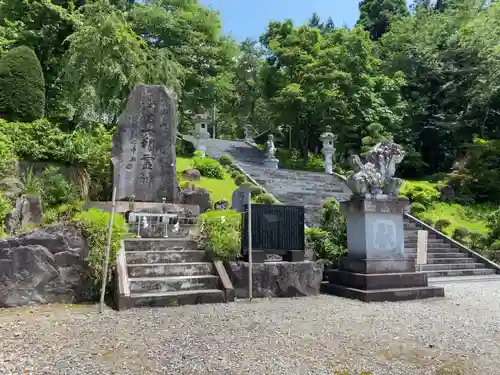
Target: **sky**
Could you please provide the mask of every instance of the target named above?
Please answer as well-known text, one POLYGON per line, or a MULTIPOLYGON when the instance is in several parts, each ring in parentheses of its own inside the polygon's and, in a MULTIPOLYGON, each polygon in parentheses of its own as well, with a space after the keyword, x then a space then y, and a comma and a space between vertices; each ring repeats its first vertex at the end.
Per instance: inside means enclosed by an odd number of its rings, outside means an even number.
POLYGON ((265 30, 270 21, 282 21, 288 18, 292 19, 296 25, 304 24, 311 16, 315 11, 324 20, 331 16, 336 26, 353 26, 356 22, 359 14, 358 7, 359 0, 201 0, 202 3, 220 11, 223 24, 223 33, 231 33, 236 40, 241 41, 248 37, 256 40, 265 30))

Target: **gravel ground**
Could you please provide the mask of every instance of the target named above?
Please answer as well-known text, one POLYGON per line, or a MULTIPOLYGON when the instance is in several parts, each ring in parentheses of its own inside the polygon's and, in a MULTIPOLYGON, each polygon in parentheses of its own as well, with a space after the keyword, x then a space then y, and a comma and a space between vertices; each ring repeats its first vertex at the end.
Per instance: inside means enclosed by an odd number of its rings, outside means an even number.
POLYGON ((103 314, 96 313, 96 306, 48 306, 25 309, 0 310, 0 374, 83 374, 131 374, 138 375, 155 374, 190 375, 199 374, 326 375, 341 371, 356 375, 363 371, 370 371, 374 374, 484 375, 500 373, 500 281, 445 284, 447 298, 401 303, 378 303, 368 304, 326 295, 292 299, 242 301, 232 304, 188 306, 164 309, 136 309, 123 312, 108 310, 103 314))

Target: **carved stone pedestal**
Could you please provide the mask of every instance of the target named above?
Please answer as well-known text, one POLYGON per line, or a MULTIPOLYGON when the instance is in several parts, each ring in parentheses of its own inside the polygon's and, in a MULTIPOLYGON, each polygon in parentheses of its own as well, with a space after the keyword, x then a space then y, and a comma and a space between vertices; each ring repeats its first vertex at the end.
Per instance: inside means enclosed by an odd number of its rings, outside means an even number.
POLYGON ((403 212, 409 202, 385 196, 386 200, 376 199, 353 198, 349 201, 341 203, 341 207, 347 218, 348 246, 348 256, 342 259, 339 269, 330 273, 329 283, 324 285, 324 291, 328 293, 343 297, 358 299, 366 302, 410 300, 445 296, 443 287, 428 286, 427 273, 415 272, 415 260, 404 256, 404 231, 403 212))
POLYGON ((276 158, 266 158, 264 161, 264 167, 270 169, 278 169, 279 160, 276 158))

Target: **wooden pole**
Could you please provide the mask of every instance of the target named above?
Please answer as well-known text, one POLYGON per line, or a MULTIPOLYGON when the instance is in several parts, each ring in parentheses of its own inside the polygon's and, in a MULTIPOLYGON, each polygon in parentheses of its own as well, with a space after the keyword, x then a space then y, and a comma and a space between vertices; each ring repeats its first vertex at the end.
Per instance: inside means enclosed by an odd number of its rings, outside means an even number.
POLYGON ((112 200, 112 208, 109 222, 107 243, 103 265, 102 285, 101 289, 100 304, 100 312, 102 313, 104 309, 104 303, 106 287, 108 274, 109 258, 111 245, 112 235, 113 219, 115 211, 116 201, 116 185, 113 189, 112 200))

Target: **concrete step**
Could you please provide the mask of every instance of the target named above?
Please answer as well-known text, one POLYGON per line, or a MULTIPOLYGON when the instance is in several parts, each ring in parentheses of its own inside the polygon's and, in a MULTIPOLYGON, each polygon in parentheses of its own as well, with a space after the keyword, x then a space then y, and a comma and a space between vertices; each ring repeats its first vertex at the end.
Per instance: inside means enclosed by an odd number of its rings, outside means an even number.
POLYGON ((452 276, 448 277, 444 276, 440 277, 428 277, 429 284, 464 283, 478 282, 495 281, 497 282, 500 281, 500 274, 490 274, 488 275, 466 276, 452 276))
MULTIPOLYGON (((428 247, 436 246, 451 247, 451 244, 444 241, 445 240, 439 239, 428 239, 427 243, 428 245, 428 247)), ((416 247, 418 241, 415 239, 410 240, 405 238, 405 244, 412 245, 413 245, 416 247)))
POLYGON ((429 258, 428 256, 427 263, 430 264, 457 264, 472 263, 476 262, 474 258, 466 257, 444 258, 429 258))
POLYGON ((130 302, 133 307, 170 307, 190 304, 221 303, 225 301, 225 295, 222 290, 214 289, 205 289, 203 290, 191 290, 170 292, 154 293, 135 293, 130 295, 130 302))
POLYGON ((421 271, 425 272, 428 271, 443 271, 447 270, 470 269, 478 269, 485 268, 485 265, 481 263, 447 263, 443 264, 426 264, 419 266, 421 267, 421 271))
POLYGON ((189 238, 133 238, 131 239, 126 239, 124 242, 125 247, 125 251, 165 251, 174 250, 178 251, 187 250, 197 250, 198 246, 197 242, 189 238))
MULTIPOLYGON (((428 259, 435 258, 458 258, 467 257, 467 254, 459 252, 455 252, 451 251, 449 252, 436 252, 428 253, 427 255, 428 259)), ((472 259, 474 258, 469 258, 472 259)))
POLYGON ((481 268, 478 269, 473 269, 453 270, 449 270, 429 271, 425 271, 428 275, 428 277, 441 277, 462 276, 470 276, 487 275, 491 275, 496 273, 493 269, 481 268))
POLYGON ((184 276, 162 277, 129 278, 131 293, 146 293, 157 292, 161 293, 166 292, 190 290, 218 289, 219 277, 215 275, 199 275, 197 276, 184 276))
POLYGON ((183 276, 206 275, 214 274, 214 265, 210 262, 192 262, 190 263, 165 263, 143 264, 128 264, 128 274, 130 278, 151 277, 183 276))
POLYGON ((443 288, 434 286, 402 288, 386 289, 362 290, 341 285, 324 282, 321 285, 321 292, 331 294, 342 297, 358 299, 367 302, 397 301, 408 300, 422 299, 434 297, 444 297, 444 292, 443 288))
POLYGON ((172 250, 166 251, 130 251, 126 252, 126 256, 127 264, 156 263, 183 263, 202 262, 206 260, 206 254, 204 250, 184 250, 180 251, 172 250))

